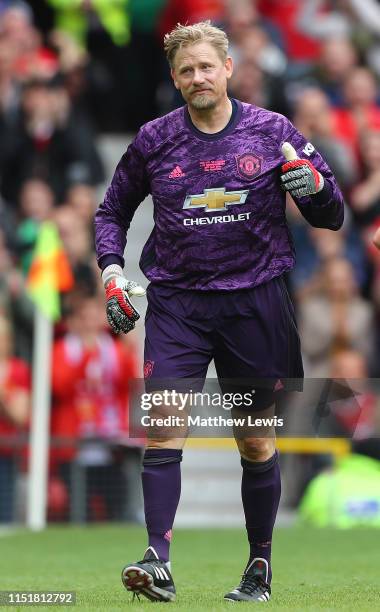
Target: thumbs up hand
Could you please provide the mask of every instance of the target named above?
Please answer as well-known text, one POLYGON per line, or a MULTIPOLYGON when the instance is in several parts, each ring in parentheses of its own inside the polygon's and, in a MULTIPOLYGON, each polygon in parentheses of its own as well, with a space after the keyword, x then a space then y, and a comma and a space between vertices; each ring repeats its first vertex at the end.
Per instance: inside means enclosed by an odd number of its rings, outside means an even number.
POLYGON ((298 158, 297 153, 293 146, 288 142, 284 142, 281 148, 282 153, 287 161, 281 168, 282 175, 281 178, 282 188, 296 198, 313 195, 321 191, 324 185, 324 179, 309 160, 298 158))

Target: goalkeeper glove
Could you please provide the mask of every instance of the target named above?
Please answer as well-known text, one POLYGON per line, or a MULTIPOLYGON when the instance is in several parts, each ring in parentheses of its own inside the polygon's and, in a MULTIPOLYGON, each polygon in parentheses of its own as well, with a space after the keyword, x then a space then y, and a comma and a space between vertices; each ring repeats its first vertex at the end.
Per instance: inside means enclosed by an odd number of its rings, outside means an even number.
POLYGON ((324 180, 322 175, 320 174, 309 160, 296 158, 282 165, 281 169, 282 173, 281 180, 283 189, 289 192, 294 197, 301 197, 313 195, 321 191, 324 186, 324 180))
POLYGON ((106 312, 108 322, 113 331, 117 334, 121 332, 127 333, 135 328, 135 323, 141 316, 130 300, 130 296, 141 296, 145 295, 145 290, 135 282, 126 279, 123 274, 122 268, 117 264, 113 264, 106 267, 102 273, 102 278, 106 292, 106 312))

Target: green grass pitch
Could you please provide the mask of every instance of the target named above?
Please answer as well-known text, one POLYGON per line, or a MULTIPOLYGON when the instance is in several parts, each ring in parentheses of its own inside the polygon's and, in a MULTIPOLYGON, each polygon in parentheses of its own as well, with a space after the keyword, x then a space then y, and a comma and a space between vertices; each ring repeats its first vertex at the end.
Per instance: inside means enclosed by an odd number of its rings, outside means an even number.
MULTIPOLYGON (((77 607, 58 607, 62 610, 126 610, 144 612, 165 605, 170 611, 217 610, 231 610, 231 605, 246 608, 253 604, 222 602, 224 593, 236 585, 247 557, 246 537, 243 530, 225 529, 175 530, 172 549, 172 567, 177 589, 177 602, 166 604, 151 603, 143 598, 132 603, 132 596, 121 586, 120 575, 122 565, 141 558, 146 542, 145 532, 141 527, 118 526, 54 527, 40 533, 16 532, 0 539, 0 562, 1 590, 74 590, 77 594, 77 607)), ((375 530, 336 531, 299 528, 279 529, 275 531, 273 546, 273 595, 269 604, 261 604, 273 610, 350 610, 371 611, 380 609, 380 533, 375 530)), ((11 608, 25 611, 25 606, 11 608)))

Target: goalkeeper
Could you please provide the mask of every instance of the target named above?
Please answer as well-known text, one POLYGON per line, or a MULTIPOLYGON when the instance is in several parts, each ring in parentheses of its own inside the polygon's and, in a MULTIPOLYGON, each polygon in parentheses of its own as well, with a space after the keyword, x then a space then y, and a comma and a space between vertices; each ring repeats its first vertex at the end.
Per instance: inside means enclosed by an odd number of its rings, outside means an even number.
MULTIPOLYGON (((285 287, 284 274, 294 267, 295 255, 285 216, 286 192, 290 193, 305 219, 314 226, 338 231, 343 221, 343 198, 330 169, 318 153, 284 116, 232 99, 227 95, 227 84, 233 69, 225 33, 207 22, 178 27, 165 36, 165 47, 175 88, 180 90, 186 105, 143 126, 117 166, 112 182, 96 214, 96 241, 97 255, 106 291, 108 321, 115 332, 130 332, 139 317, 132 297, 145 291, 124 276, 124 252, 127 232, 136 209, 149 193, 153 196, 155 226, 142 251, 140 266, 148 280, 144 376, 148 390, 159 389, 158 379, 205 379, 209 363, 213 358, 222 390, 230 379, 277 381, 276 385, 256 389, 254 414, 273 414, 278 380, 303 377, 300 343, 292 304, 285 287)), ((174 432, 165 439, 150 436, 145 452, 142 478, 149 545, 142 560, 126 565, 121 577, 126 588, 153 601, 174 601, 176 594, 168 556, 172 529, 180 494, 180 467, 184 438, 174 432)), ((241 582, 224 595, 230 601, 267 602, 271 594, 271 541, 281 490, 279 467, 274 435, 260 438, 252 434, 237 440, 242 466, 242 497, 249 549, 241 582)))

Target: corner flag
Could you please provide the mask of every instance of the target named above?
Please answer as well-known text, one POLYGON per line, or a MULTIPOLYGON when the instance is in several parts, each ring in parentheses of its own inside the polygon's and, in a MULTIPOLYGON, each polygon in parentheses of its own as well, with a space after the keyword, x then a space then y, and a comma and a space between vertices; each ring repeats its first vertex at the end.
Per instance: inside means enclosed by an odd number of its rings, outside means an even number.
POLYGON ((60 318, 60 308, 59 291, 68 291, 74 285, 73 277, 56 225, 50 221, 45 221, 40 227, 34 251, 33 258, 27 280, 27 292, 38 308, 45 314, 48 319, 55 321, 60 318))
POLYGON ((53 339, 53 323, 60 318, 60 307, 59 292, 69 290, 73 285, 73 277, 55 224, 49 221, 41 224, 38 234, 26 286, 28 294, 35 304, 34 324, 33 377, 32 406, 30 436, 30 455, 28 473, 27 526, 36 531, 43 529, 46 524, 47 491, 51 397, 51 355, 53 339))

